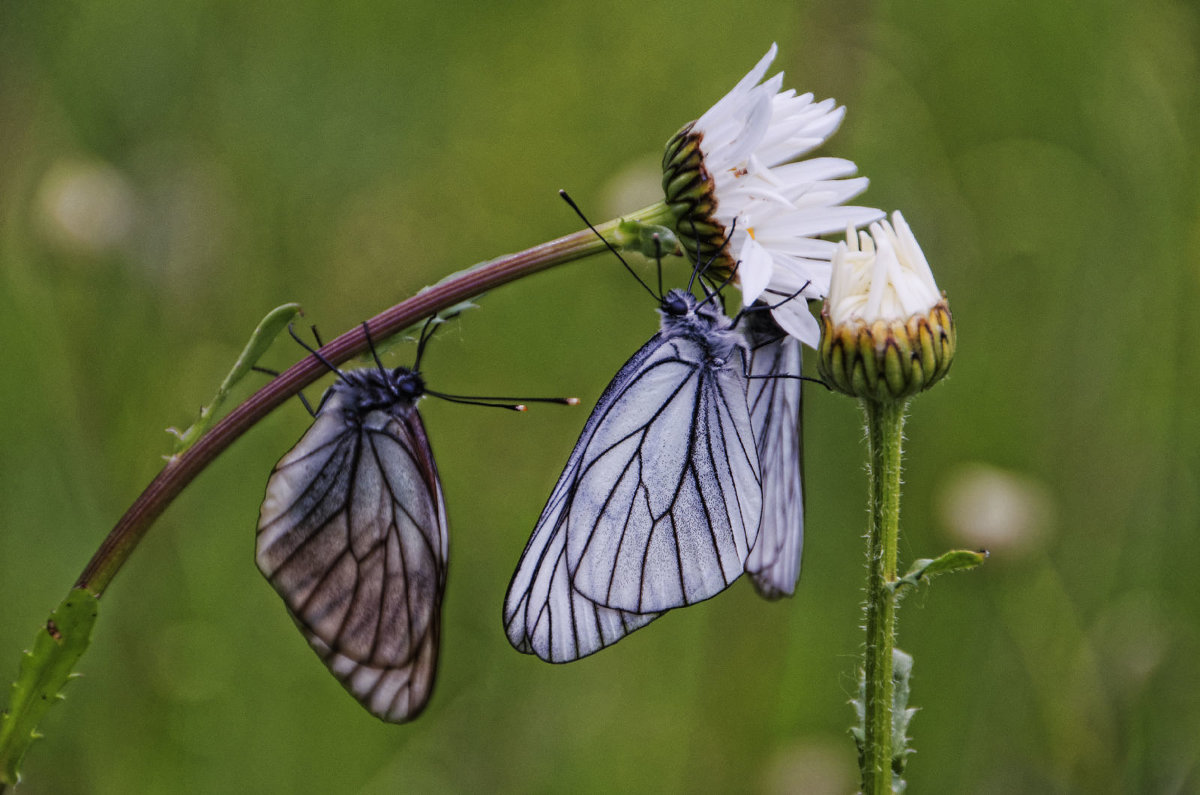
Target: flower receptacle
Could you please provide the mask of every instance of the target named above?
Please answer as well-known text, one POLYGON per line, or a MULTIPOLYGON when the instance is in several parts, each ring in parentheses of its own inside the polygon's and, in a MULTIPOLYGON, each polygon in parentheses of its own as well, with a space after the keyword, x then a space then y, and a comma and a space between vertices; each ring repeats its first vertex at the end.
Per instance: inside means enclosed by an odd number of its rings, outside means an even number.
POLYGON ((956 345, 955 325, 944 296, 928 313, 910 316, 907 320, 852 320, 835 325, 827 308, 821 314, 822 334, 818 367, 822 377, 831 388, 851 396, 881 401, 893 401, 907 398, 930 387, 945 376, 952 362, 956 345))

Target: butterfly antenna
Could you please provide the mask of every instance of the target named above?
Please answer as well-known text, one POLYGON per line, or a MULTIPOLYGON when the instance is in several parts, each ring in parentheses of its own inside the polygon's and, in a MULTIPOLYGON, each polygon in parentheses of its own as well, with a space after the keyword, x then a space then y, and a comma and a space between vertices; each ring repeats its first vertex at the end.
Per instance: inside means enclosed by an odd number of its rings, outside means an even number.
POLYGON ((701 281, 702 287, 704 287, 706 293, 706 297, 701 303, 701 305, 720 296, 722 291, 730 284, 737 274, 740 261, 734 265, 729 274, 721 283, 715 285, 710 293, 703 279, 701 281))
MULTIPOLYGON (((279 371, 257 365, 253 365, 250 370, 275 377, 279 377, 281 374, 279 371)), ((304 407, 312 417, 316 417, 316 412, 302 392, 297 392, 297 396, 304 407)))
POLYGON ((605 238, 587 218, 565 190, 560 190, 559 195, 574 211, 587 226, 605 245, 618 259, 625 268, 652 297, 660 304, 663 299, 661 292, 658 296, 633 269, 614 246, 605 238))
MULTIPOLYGON (((698 231, 693 223, 693 230, 695 234, 696 256, 696 263, 692 270, 688 285, 688 292, 691 294, 697 274, 702 271, 700 264, 700 240, 698 231)), ((706 264, 703 269, 708 269, 706 264)))
POLYGON ((383 364, 378 354, 369 330, 368 321, 363 321, 362 328, 370 351, 380 371, 386 373, 387 369, 383 364))
POLYGON ((748 380, 756 380, 779 379, 797 380, 803 382, 808 382, 820 385, 831 392, 832 388, 828 383, 821 379, 803 375, 785 374, 768 374, 752 375, 744 371, 744 377, 748 380))
POLYGON ((665 294, 663 287, 662 266, 662 261, 663 255, 661 238, 656 232, 653 236, 655 246, 656 262, 657 277, 660 302, 665 294))
POLYGON ((425 393, 429 395, 449 402, 487 407, 500 408, 522 412, 527 410, 526 403, 535 402, 562 405, 578 405, 579 401, 577 397, 501 397, 453 395, 426 389, 425 393))
MULTIPOLYGON (((734 264, 726 278, 718 284, 713 280, 713 290, 710 292, 705 282, 705 276, 701 274, 701 284, 705 291, 706 295, 705 299, 700 302, 699 306, 712 301, 715 303, 716 298, 721 297, 722 292, 732 281, 737 276, 741 262, 737 260, 734 264)), ((704 266, 703 271, 707 271, 716 255, 704 266)))
POLYGON ((420 372, 420 365, 426 346, 441 324, 435 324, 434 322, 437 318, 436 313, 427 319, 418 337, 418 345, 416 357, 413 368, 414 372, 420 372))
POLYGON ((763 308, 771 310, 778 308, 791 301, 799 297, 803 291, 811 285, 811 280, 807 280, 799 289, 787 296, 777 303, 770 305, 765 305, 763 308))
POLYGON ((313 348, 299 337, 294 328, 294 324, 289 323, 288 328, 290 334, 294 340, 329 369, 340 376, 344 376, 344 373, 321 354, 318 350, 313 348))
MULTIPOLYGON (((699 258, 700 244, 699 231, 694 229, 696 235, 695 240, 697 255, 697 260, 688 285, 688 291, 691 292, 697 276, 704 277, 721 252, 727 248, 731 240, 737 225, 737 219, 735 216, 728 231, 722 239, 722 244, 714 254, 702 265, 699 258)), ((717 293, 732 280, 733 273, 717 288, 717 293)), ((706 290, 706 298, 709 292, 706 290)))
MULTIPOLYGON (((744 307, 733 320, 734 325, 746 315, 752 312, 767 311, 772 311, 780 307, 801 296, 804 290, 808 288, 811 284, 811 280, 807 280, 799 289, 788 295, 778 302, 773 304, 768 304, 760 300, 748 307, 744 307)), ((779 293, 771 293, 777 295, 779 293)))

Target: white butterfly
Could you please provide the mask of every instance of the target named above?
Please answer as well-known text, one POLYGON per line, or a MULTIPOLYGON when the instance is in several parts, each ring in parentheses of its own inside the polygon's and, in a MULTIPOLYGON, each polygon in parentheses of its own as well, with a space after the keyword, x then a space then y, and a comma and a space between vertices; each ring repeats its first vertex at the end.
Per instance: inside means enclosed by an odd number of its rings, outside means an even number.
POLYGON ((311 427, 273 469, 259 516, 256 557, 259 568, 276 589, 312 647, 347 690, 378 718, 396 723, 414 719, 428 702, 436 675, 441 608, 446 580, 448 540, 445 507, 438 473, 416 403, 426 391, 419 373, 405 368, 380 368, 345 372, 329 390, 311 427))
POLYGON ((742 326, 750 353, 748 389, 747 395, 762 473, 763 509, 758 539, 746 562, 746 568, 758 592, 766 598, 775 599, 794 593, 800 567, 804 525, 801 406, 802 391, 800 342, 781 330, 766 311, 752 311, 745 314, 742 326))
POLYGON ((686 291, 672 289, 661 302, 662 329, 619 370, 595 407, 522 555, 505 600, 504 619, 509 641, 519 650, 552 662, 565 662, 591 654, 652 621, 664 611, 704 600, 723 590, 741 574, 759 535, 762 489, 755 435, 746 396, 745 341, 711 299, 700 301, 686 291))

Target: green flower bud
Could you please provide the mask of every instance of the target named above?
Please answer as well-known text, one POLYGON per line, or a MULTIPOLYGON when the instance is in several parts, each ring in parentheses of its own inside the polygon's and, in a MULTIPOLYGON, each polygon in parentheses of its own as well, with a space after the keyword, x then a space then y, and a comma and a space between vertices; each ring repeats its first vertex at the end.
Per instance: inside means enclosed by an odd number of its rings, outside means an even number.
POLYGON ((821 314, 822 334, 819 350, 819 372, 829 387, 848 395, 884 402, 905 399, 933 385, 947 373, 953 358, 956 344, 956 332, 951 314, 944 297, 927 314, 910 316, 907 320, 876 320, 870 324, 860 319, 835 325, 827 308, 821 314))
POLYGON ((931 386, 947 374, 956 348, 956 330, 944 294, 939 292, 923 253, 898 211, 891 222, 872 223, 869 233, 848 234, 847 243, 840 244, 832 259, 832 283, 821 317, 819 372, 831 388, 849 395, 882 402, 903 400, 931 386))

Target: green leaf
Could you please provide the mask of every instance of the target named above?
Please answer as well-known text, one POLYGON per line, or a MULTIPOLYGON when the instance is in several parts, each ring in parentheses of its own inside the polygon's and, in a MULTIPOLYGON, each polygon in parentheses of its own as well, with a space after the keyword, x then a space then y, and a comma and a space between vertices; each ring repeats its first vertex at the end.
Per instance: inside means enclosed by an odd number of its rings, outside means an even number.
POLYGON ((176 436, 176 442, 171 459, 175 458, 192 446, 211 426, 218 411, 232 389, 252 368, 278 335, 294 318, 300 311, 300 304, 288 303, 271 310, 258 325, 232 368, 220 386, 212 401, 201 409, 198 419, 183 432, 169 427, 168 432, 176 436))
POLYGON ((908 572, 889 586, 899 594, 906 586, 915 587, 924 581, 941 574, 974 568, 982 564, 988 556, 987 551, 952 550, 935 559, 917 559, 908 572))
POLYGON ((891 763, 893 779, 892 790, 896 793, 905 792, 906 782, 903 777, 908 757, 915 752, 909 745, 908 727, 917 710, 908 706, 913 660, 912 656, 898 649, 893 649, 893 667, 892 758, 891 763))
MULTIPOLYGON (((902 793, 907 787, 903 775, 909 756, 915 752, 909 745, 908 727, 917 709, 908 707, 913 663, 912 656, 898 649, 892 649, 893 664, 892 668, 893 696, 891 754, 892 788, 893 793, 902 793)), ((850 701, 856 716, 856 723, 849 731, 856 744, 861 768, 865 751, 866 734, 865 719, 866 684, 864 671, 859 670, 858 696, 850 701)))
POLYGON ((36 635, 32 651, 26 651, 23 655, 8 708, 0 716, 0 785, 16 785, 19 780, 19 766, 25 752, 36 737, 40 736, 36 731, 37 725, 52 705, 63 698, 60 691, 73 676, 72 670, 90 644, 92 628, 98 613, 98 599, 87 590, 73 589, 36 635))

